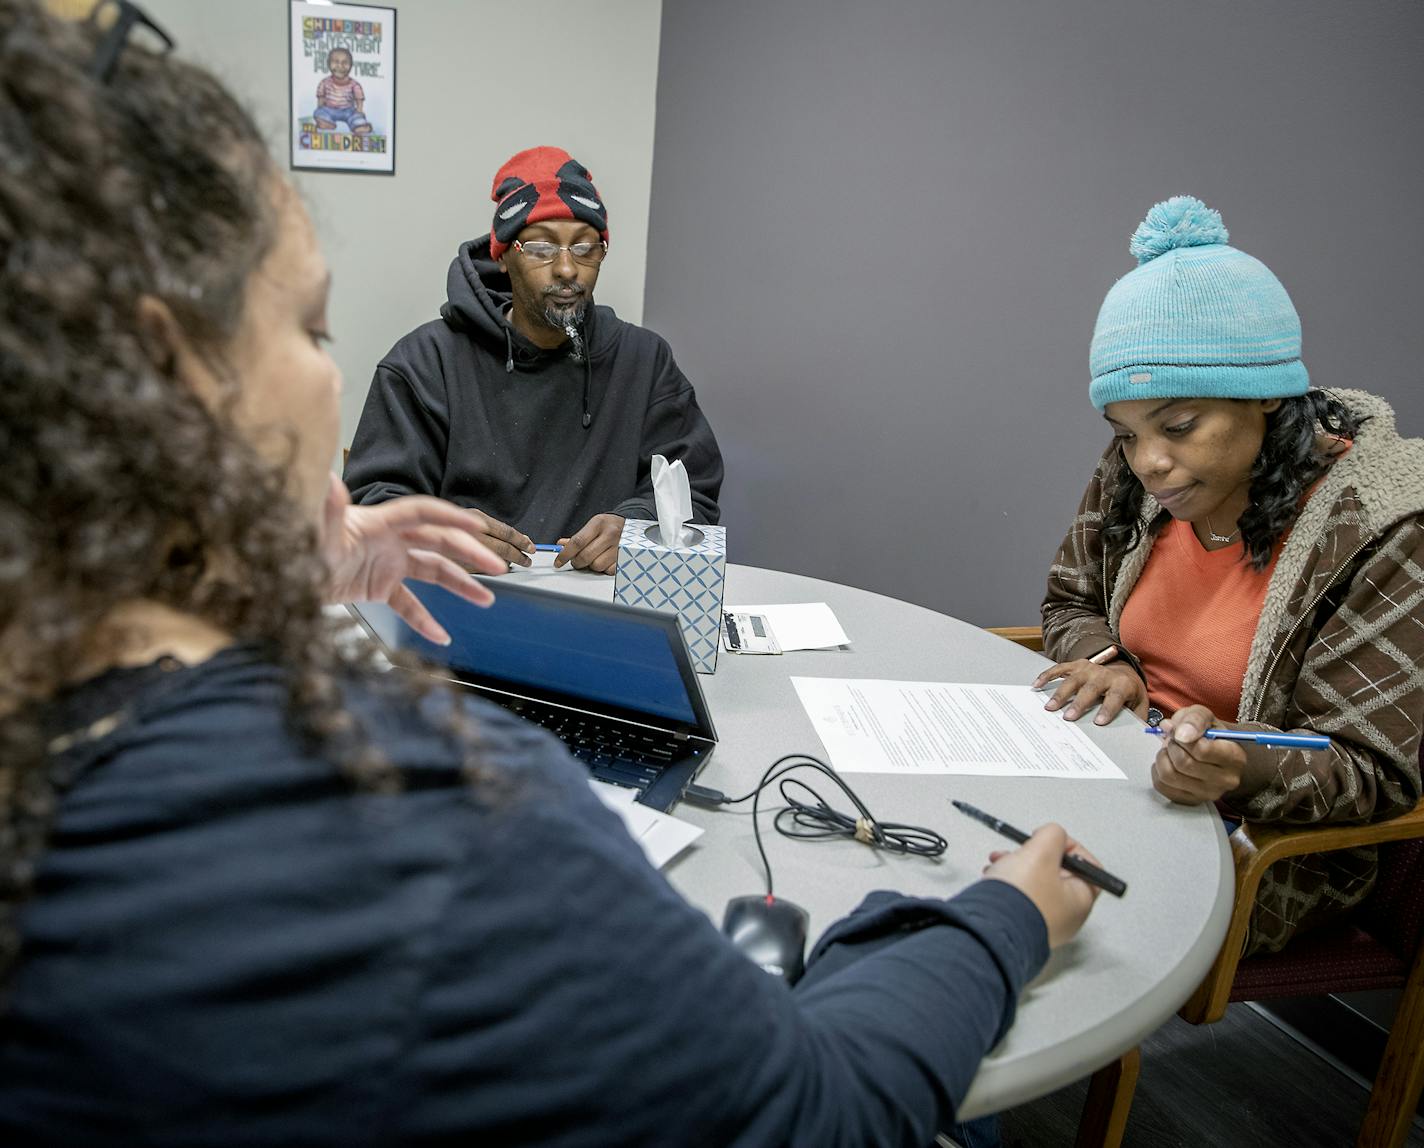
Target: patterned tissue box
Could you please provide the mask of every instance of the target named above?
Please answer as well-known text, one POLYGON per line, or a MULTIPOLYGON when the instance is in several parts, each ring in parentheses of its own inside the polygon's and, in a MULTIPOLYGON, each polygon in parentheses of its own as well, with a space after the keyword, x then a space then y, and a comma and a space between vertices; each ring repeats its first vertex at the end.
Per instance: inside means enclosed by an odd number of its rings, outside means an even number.
POLYGON ((719 646, 726 557, 726 536, 725 527, 689 524, 684 530, 695 532, 695 538, 673 547, 661 545, 657 521, 627 519, 621 535, 614 593, 616 602, 678 613, 695 669, 701 673, 715 673, 719 646))

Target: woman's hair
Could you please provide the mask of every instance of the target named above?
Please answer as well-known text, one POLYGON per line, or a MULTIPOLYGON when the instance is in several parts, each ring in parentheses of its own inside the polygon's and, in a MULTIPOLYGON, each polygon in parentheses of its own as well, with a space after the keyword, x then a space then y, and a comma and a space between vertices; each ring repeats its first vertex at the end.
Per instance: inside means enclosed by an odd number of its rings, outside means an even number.
POLYGON ((342 670, 363 657, 337 643, 320 613, 324 569, 314 528, 286 493, 286 467, 262 459, 235 429, 230 414, 240 384, 223 366, 222 352, 241 321, 248 279, 274 242, 279 177, 259 132, 241 106, 205 71, 129 43, 107 83, 87 72, 102 32, 52 18, 26 0, 0 0, 0 457, 0 861, 0 987, 8 981, 19 948, 14 914, 28 895, 61 793, 42 709, 81 666, 114 654, 122 635, 97 648, 106 615, 119 603, 145 599, 197 617, 261 648, 289 672, 289 712, 297 734, 360 781, 377 787, 395 783, 387 759, 362 745, 337 685, 342 670), (144 295, 163 301, 228 393, 213 406, 178 381, 162 350, 144 343, 136 314, 144 295))
MULTIPOLYGON (((1267 568, 1275 544, 1297 519, 1303 494, 1328 469, 1329 459, 1316 442, 1319 431, 1341 438, 1353 438, 1364 421, 1328 392, 1311 389, 1307 394, 1283 399, 1280 408, 1268 415, 1264 440, 1251 469, 1247 508, 1238 521, 1246 554, 1256 571, 1267 568)), ((1109 552, 1123 553, 1137 546, 1143 527, 1140 517, 1144 489, 1118 449, 1111 460, 1106 483, 1111 492, 1103 521, 1104 543, 1109 552)), ((1147 526, 1149 533, 1156 534, 1170 517, 1165 510, 1147 526)))

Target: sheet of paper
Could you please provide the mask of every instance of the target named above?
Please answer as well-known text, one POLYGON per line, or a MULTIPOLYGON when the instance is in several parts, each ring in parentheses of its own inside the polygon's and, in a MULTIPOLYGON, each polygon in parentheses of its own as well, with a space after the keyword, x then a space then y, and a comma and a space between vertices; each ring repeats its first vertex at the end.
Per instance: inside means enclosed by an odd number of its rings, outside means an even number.
POLYGON ((790 678, 835 768, 843 772, 863 772, 1125 779, 1123 772, 1075 725, 1043 710, 1044 694, 1025 686, 794 677, 790 678))
POLYGON ((571 567, 556 568, 553 563, 558 553, 547 551, 537 551, 531 555, 531 567, 514 567, 513 571, 518 573, 521 578, 541 578, 556 577, 570 571, 571 567))
POLYGON ((623 816, 624 809, 635 804, 638 794, 637 790, 624 786, 607 784, 591 777, 589 781, 595 795, 608 807, 623 816))
POLYGON ((704 833, 702 829, 636 802, 637 791, 626 787, 609 785, 590 778, 590 784, 596 796, 623 820, 629 833, 644 851, 650 863, 659 869, 704 833))
POLYGON ((850 641, 827 603, 801 603, 768 605, 736 605, 724 607, 724 612, 757 614, 765 616, 782 651, 821 649, 844 645, 850 641))

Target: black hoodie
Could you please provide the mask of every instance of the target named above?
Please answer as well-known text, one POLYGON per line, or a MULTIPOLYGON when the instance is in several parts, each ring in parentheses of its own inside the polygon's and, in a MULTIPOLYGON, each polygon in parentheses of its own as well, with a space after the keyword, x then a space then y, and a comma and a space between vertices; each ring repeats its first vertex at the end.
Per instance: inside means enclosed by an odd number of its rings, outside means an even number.
POLYGON ((574 360, 568 344, 546 352, 523 338, 504 317, 510 301, 510 280, 490 258, 488 237, 463 243, 449 270, 442 316, 402 338, 377 366, 344 473, 354 501, 369 504, 412 493, 428 494, 481 510, 546 544, 571 535, 601 512, 636 518, 655 518, 650 472, 652 454, 682 460, 690 478, 695 522, 716 523, 723 468, 717 442, 666 342, 652 331, 621 321, 610 307, 589 306, 584 327, 585 357, 574 360))

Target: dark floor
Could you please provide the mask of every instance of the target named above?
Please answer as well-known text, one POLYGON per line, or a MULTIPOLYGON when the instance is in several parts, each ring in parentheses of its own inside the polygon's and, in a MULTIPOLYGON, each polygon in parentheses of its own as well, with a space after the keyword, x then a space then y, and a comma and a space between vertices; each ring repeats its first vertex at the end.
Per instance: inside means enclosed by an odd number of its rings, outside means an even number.
MULTIPOLYGON (((1367 1103, 1368 1087, 1328 1059, 1303 1044, 1265 1014, 1238 1003, 1215 1025, 1192 1026, 1174 1017, 1143 1043, 1141 1069, 1123 1148, 1351 1148, 1367 1103)), ((1002 1115, 1005 1148, 1053 1148, 1073 1145, 1086 1086, 1086 1080, 1002 1115)), ((1411 1148, 1424 1148, 1424 1130, 1418 1120, 1406 1144, 1411 1148)))

